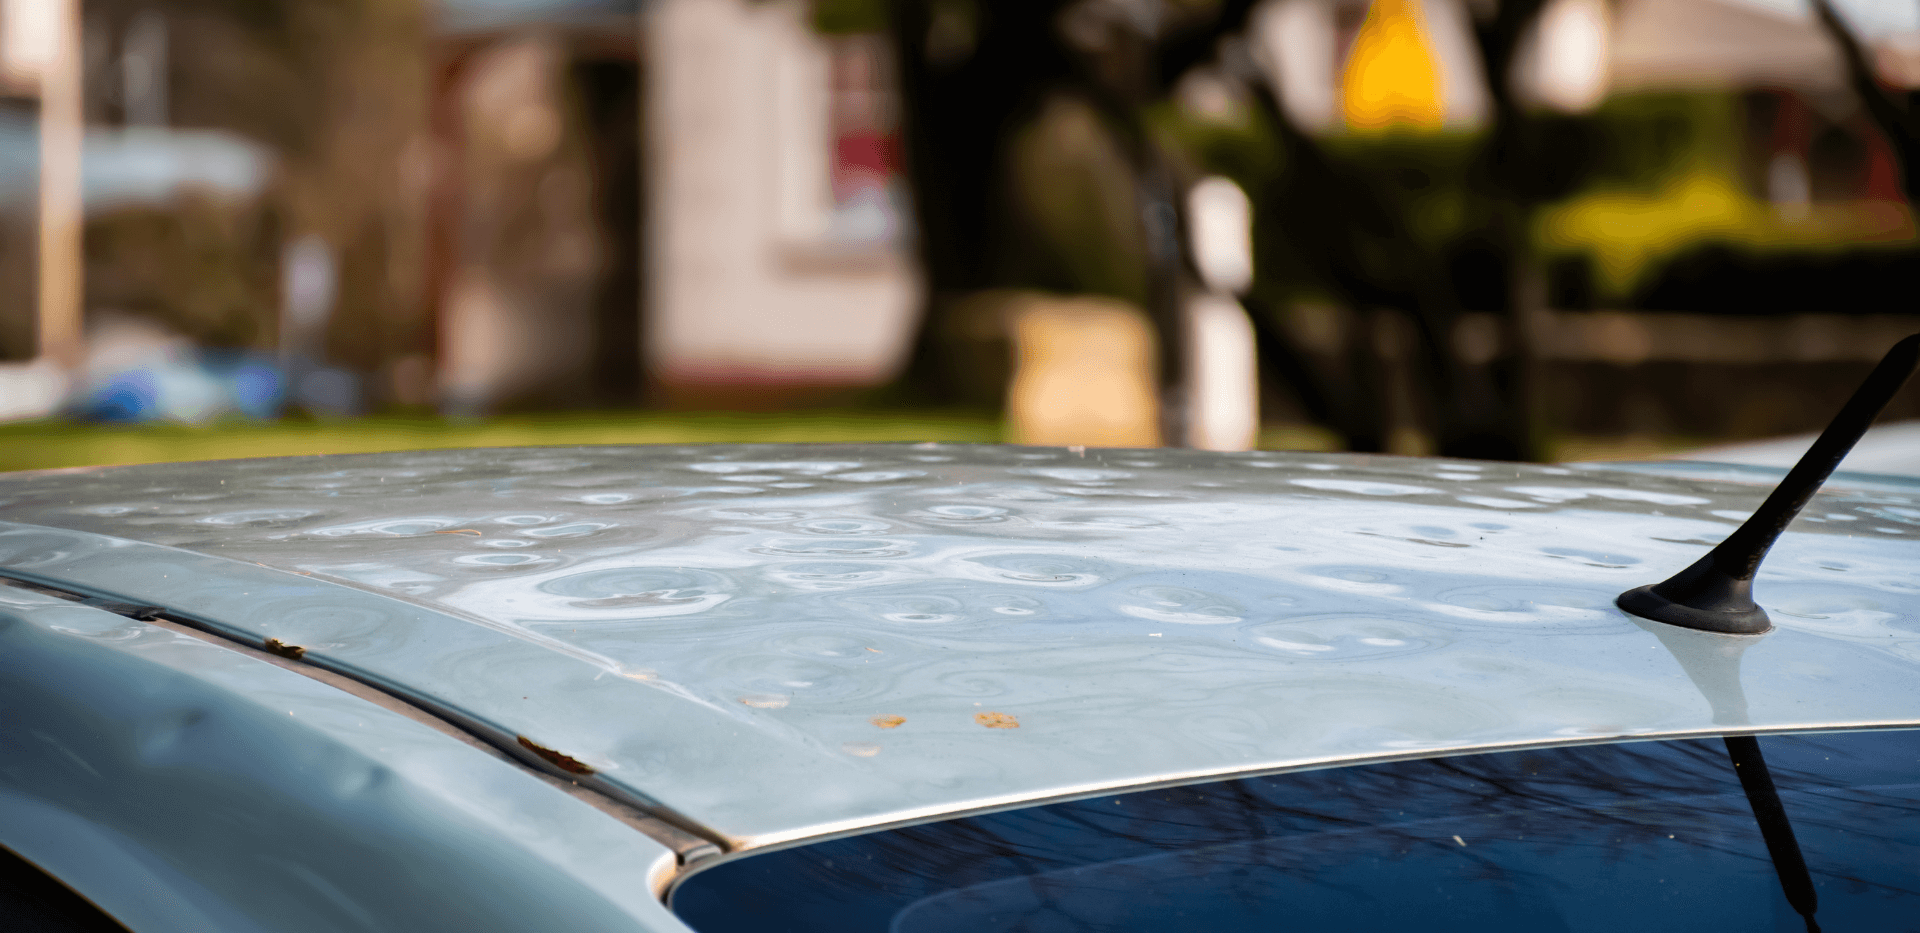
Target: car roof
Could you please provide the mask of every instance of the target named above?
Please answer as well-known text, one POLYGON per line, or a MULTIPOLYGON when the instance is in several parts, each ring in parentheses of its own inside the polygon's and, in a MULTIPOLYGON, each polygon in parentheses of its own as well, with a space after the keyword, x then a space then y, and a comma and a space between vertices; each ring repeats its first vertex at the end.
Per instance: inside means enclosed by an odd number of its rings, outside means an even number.
POLYGON ((1698 634, 1632 618, 1613 607, 1614 595, 1688 565, 1758 503, 1778 471, 1688 465, 1615 469, 1345 455, 913 445, 740 445, 464 450, 140 466, 0 475, 0 573, 168 609, 229 632, 304 648, 308 658, 432 706, 469 728, 540 749, 588 778, 741 849, 1116 789, 1361 761, 1626 738, 1920 724, 1920 482, 1841 476, 1778 543, 1755 588, 1779 629, 1760 638, 1698 634))

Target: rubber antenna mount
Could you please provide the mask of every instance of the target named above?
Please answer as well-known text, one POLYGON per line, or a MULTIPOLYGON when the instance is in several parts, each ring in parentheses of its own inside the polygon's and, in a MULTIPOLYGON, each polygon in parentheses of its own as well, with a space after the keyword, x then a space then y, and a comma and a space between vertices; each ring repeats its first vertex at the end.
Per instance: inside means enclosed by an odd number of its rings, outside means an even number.
POLYGON ((1751 587, 1757 568, 1781 533, 1838 466, 1920 362, 1920 334, 1914 334, 1894 345, 1790 472, 1746 522, 1694 564, 1665 581, 1623 592, 1615 601, 1622 610, 1650 620, 1702 631, 1727 634, 1758 635, 1773 629, 1766 612, 1751 599, 1751 587))

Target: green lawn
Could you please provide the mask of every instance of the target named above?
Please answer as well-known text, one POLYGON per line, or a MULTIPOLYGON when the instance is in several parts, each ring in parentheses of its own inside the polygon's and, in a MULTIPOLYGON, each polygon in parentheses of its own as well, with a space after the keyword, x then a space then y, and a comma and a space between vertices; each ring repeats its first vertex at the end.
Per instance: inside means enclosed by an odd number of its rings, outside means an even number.
POLYGON ((913 412, 808 412, 769 414, 729 413, 586 413, 460 421, 420 417, 374 417, 341 421, 223 422, 210 425, 101 425, 54 421, 0 425, 0 471, 96 465, 443 448, 623 444, 755 442, 877 442, 906 441, 999 442, 1003 433, 999 420, 984 415, 913 412))
MULTIPOLYGON (((103 425, 50 421, 0 425, 0 471, 154 462, 469 447, 758 442, 1001 442, 1005 433, 998 418, 980 413, 873 411, 809 411, 782 413, 575 413, 460 421, 423 417, 375 417, 338 421, 222 422, 210 425, 103 425)), ((1549 446, 1556 460, 1655 459, 1703 442, 1701 438, 1649 437, 1623 438, 1559 437, 1549 446)), ((1281 425, 1263 429, 1258 443, 1263 449, 1337 450, 1338 438, 1322 428, 1281 425)))

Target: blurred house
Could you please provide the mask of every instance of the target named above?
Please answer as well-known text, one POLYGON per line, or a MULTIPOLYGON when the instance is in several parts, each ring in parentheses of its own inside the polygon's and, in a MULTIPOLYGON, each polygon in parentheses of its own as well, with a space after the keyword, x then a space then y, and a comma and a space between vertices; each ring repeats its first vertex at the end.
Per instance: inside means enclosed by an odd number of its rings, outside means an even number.
MULTIPOLYGON (((1741 92, 1746 116, 1745 173, 1753 193, 1793 211, 1813 202, 1900 201, 1893 154, 1853 97, 1837 47, 1807 15, 1742 0, 1622 0, 1613 37, 1611 63, 1614 87, 1621 92, 1685 89, 1741 92)), ((1890 86, 1920 86, 1920 55, 1911 32, 1870 36, 1881 76, 1890 86)))
POLYGON ((646 96, 648 361, 671 404, 741 401, 762 405, 885 381, 902 362, 920 300, 918 278, 909 260, 905 187, 897 173, 897 107, 884 41, 878 36, 821 36, 809 24, 810 5, 798 0, 660 0, 644 17, 649 88, 646 96))
MULTIPOLYGON (((226 127, 177 125, 169 55, 175 43, 167 14, 155 9, 129 10, 111 1, 88 6, 75 42, 62 41, 65 6, 40 0, 10 0, 0 11, 0 198, 0 362, 53 354, 30 363, 0 363, 0 418, 39 417, 94 389, 100 361, 127 357, 127 353, 92 353, 76 345, 81 307, 55 299, 53 338, 40 332, 49 315, 41 306, 42 277, 54 266, 73 295, 84 278, 92 325, 133 323, 120 334, 155 334, 154 347, 174 346, 184 332, 197 342, 236 347, 272 335, 258 326, 271 312, 270 285, 249 271, 262 218, 259 207, 280 167, 273 149, 226 127), (72 145, 58 201, 73 237, 51 252, 41 236, 45 145, 72 145), (45 131, 49 74, 59 70, 63 108, 53 134, 45 131)), ((194 370, 198 360, 154 350, 174 371, 194 370)), ((147 406, 154 411, 196 413, 222 404, 147 406)), ((225 362, 247 358, 244 352, 217 354, 225 362)))
POLYGON ((1838 51, 1810 18, 1744 0, 1620 0, 1613 39, 1612 64, 1615 86, 1622 90, 1685 87, 1741 88, 1758 87, 1789 87, 1835 91, 1844 89, 1845 77, 1838 51))
MULTIPOLYGON (((87 218, 111 226, 118 218, 172 209, 184 199, 198 201, 211 211, 226 212, 257 200, 267 188, 273 169, 273 153, 255 142, 229 132, 138 125, 92 127, 86 132, 81 173, 82 201, 87 218)), ((34 247, 39 166, 39 135, 29 103, 0 101, 0 359, 25 359, 34 355, 34 247)))
MULTIPOLYGON (((1851 89, 1834 43, 1809 16, 1753 0, 1620 0, 1615 4, 1609 56, 1612 97, 1596 118, 1592 151, 1599 181, 1550 212, 1545 227, 1548 250, 1584 249, 1599 283, 1556 284, 1557 304, 1579 307, 1606 305, 1712 312, 1742 307, 1751 314, 1798 313, 1800 298, 1740 288, 1751 277, 1731 273, 1710 286, 1685 264, 1815 266, 1855 260, 1880 265, 1914 242, 1915 220, 1901 193, 1895 154, 1851 89)), ((1856 22, 1885 87, 1902 90, 1920 82, 1911 24, 1882 19, 1856 22)), ((1814 277, 1836 286, 1851 277, 1837 270, 1814 277)), ((1849 15, 1867 5, 1842 4, 1849 15)))
POLYGON ((432 293, 440 329, 439 386, 449 410, 476 413, 508 405, 630 404, 652 389, 651 401, 680 406, 773 406, 886 380, 900 363, 918 303, 916 278, 908 261, 903 187, 895 171, 896 109, 883 44, 874 36, 821 36, 810 25, 808 4, 787 0, 665 0, 645 6, 602 0, 454 0, 444 6, 435 43, 434 127, 440 161, 434 211, 432 293))
MULTIPOLYGON (((674 405, 777 405, 885 381, 900 364, 919 300, 898 158, 897 106, 885 44, 878 36, 820 34, 803 0, 395 0, 349 7, 223 2, 158 7, 136 0, 90 0, 83 9, 86 245, 85 315, 90 327, 135 320, 158 340, 273 355, 292 404, 325 415, 421 404, 470 415, 515 408, 674 405)), ((36 135, 31 89, 0 85, 0 355, 24 359, 34 354, 36 135)))
MULTIPOLYGON (((1616 0, 1608 64, 1615 97, 1602 112, 1612 147, 1658 157, 1640 179, 1590 191, 1549 212, 1548 240, 1579 239, 1601 285, 1564 287, 1581 276, 1558 276, 1550 288, 1561 311, 1546 313, 1536 329, 1541 355, 1561 361, 1543 374, 1549 417, 1567 430, 1600 433, 1676 432, 1704 436, 1760 436, 1816 428, 1888 345, 1920 327, 1909 298, 1917 246, 1914 213, 1899 189, 1896 156, 1850 89, 1838 49, 1802 5, 1760 0, 1616 0)), ((1838 5, 1866 46, 1883 85, 1895 91, 1920 86, 1913 7, 1843 1, 1838 5)), ((1889 418, 1920 414, 1920 402, 1903 395, 1889 410, 1889 418)))
POLYGON ((455 0, 440 5, 430 43, 429 159, 425 303, 437 330, 437 399, 448 412, 477 415, 505 407, 584 407, 633 403, 640 392, 640 303, 639 68, 637 6, 632 0, 455 0))

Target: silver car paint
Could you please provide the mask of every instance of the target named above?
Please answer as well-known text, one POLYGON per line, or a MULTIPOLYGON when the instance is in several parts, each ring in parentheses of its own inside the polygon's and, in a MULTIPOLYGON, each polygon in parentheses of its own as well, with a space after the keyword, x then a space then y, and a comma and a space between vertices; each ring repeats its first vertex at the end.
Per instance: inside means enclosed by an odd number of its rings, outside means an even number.
POLYGON ((0 585, 0 843, 54 874, 134 931, 528 930, 532 929, 684 931, 652 893, 673 867, 673 854, 617 820, 487 753, 362 698, 190 635, 19 588, 0 585))
POLYGON ((314 659, 433 704, 503 736, 523 736, 591 766, 604 787, 701 827, 738 850, 968 811, 1156 783, 1455 751, 1652 736, 1920 723, 1920 486, 1889 480, 1823 494, 1778 546, 1756 589, 1781 629, 1759 640, 1669 632, 1619 613, 1613 595, 1684 567, 1756 504, 1766 486, 1612 470, 1347 456, 1006 449, 999 447, 732 447, 457 451, 138 467, 0 477, 0 571, 182 611, 244 637, 302 645, 314 659))

